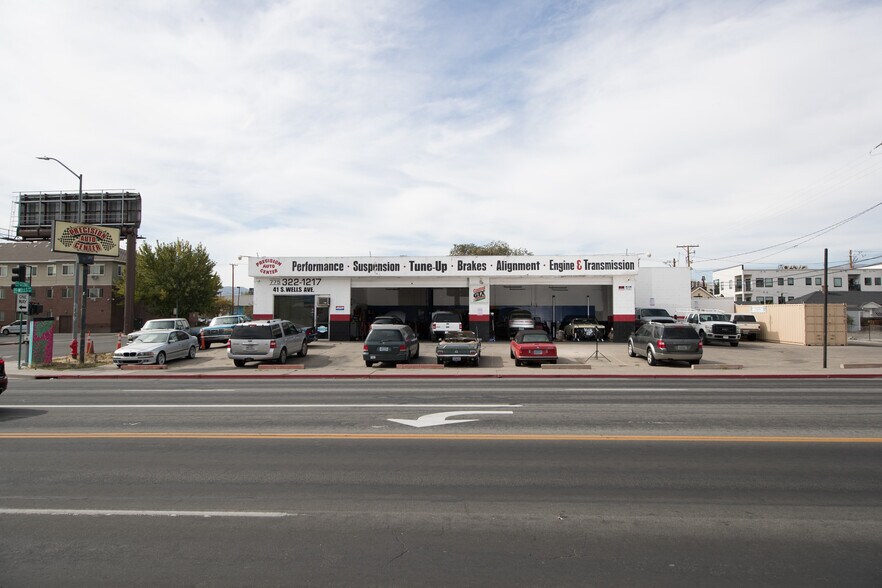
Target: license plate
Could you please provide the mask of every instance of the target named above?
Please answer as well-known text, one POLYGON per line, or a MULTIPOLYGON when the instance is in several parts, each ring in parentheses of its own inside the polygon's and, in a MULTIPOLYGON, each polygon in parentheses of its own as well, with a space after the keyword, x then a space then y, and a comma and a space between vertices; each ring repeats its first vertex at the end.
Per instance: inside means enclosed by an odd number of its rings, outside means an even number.
POLYGON ((677 347, 676 345, 676 350, 683 351, 685 351, 689 349, 689 346, 687 345, 678 345, 677 347))
POLYGON ((455 356, 451 358, 453 362, 457 362, 461 361, 461 357, 455 356))
POLYGON ((379 346, 377 349, 378 352, 386 352, 390 351, 390 347, 386 346, 379 346))
POLYGON ((543 354, 543 350, 540 350, 536 349, 538 350, 533 350, 532 354, 533 353, 535 355, 541 355, 543 354))

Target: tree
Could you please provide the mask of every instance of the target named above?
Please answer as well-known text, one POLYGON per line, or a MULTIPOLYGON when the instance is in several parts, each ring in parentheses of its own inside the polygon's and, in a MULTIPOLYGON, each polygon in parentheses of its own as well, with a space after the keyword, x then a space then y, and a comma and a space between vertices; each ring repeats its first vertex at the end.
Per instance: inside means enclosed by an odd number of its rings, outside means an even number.
MULTIPOLYGON (((218 293, 221 288, 221 279, 214 271, 215 265, 202 245, 198 244, 195 248, 188 242, 179 239, 175 242, 164 244, 157 242, 155 248, 146 243, 139 248, 136 260, 137 267, 136 271, 135 300, 144 303, 151 311, 164 316, 186 316, 192 312, 203 313, 215 310, 218 293)), ((117 293, 123 295, 125 290, 125 279, 116 284, 117 293)))
POLYGON ((515 249, 509 246, 507 242, 503 241, 492 241, 483 245, 475 245, 474 243, 456 244, 451 248, 449 256, 480 256, 484 255, 491 256, 511 256, 532 255, 532 253, 525 248, 519 248, 515 249))

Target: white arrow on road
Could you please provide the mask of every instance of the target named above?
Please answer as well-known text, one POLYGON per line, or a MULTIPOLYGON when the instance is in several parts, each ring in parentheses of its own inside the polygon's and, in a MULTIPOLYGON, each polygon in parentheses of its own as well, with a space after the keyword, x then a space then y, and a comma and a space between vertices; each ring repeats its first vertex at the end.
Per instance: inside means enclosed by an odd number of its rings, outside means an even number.
POLYGON ((424 415, 415 420, 407 419, 386 419, 393 422, 419 428, 432 426, 470 422, 476 421, 480 419, 469 419, 445 420, 449 417, 454 417, 463 415, 484 414, 513 414, 513 411, 451 411, 424 415))

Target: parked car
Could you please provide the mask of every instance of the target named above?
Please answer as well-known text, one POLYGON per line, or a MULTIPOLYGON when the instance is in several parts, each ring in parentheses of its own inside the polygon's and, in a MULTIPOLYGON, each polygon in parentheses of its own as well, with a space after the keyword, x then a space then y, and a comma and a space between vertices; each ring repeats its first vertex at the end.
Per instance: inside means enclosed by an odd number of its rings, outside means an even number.
POLYGON ((549 363, 553 364, 557 363, 558 356, 556 346, 552 341, 548 333, 541 330, 522 330, 517 333, 510 343, 510 355, 515 361, 515 366, 520 366, 526 363, 549 363))
POLYGON ((434 341, 445 337, 448 333, 455 332, 462 332, 463 326, 459 314, 449 311, 434 311, 431 316, 431 323, 430 332, 431 340, 434 341))
POLYGON ((141 334, 131 343, 113 352, 112 361, 118 367, 126 365, 152 364, 163 365, 169 360, 179 358, 195 358, 198 345, 198 341, 196 337, 185 331, 176 329, 168 329, 164 330, 154 330, 141 334))
POLYGON ((729 319, 736 324, 741 334, 742 339, 746 338, 754 342, 760 335, 762 328, 761 324, 757 321, 755 316, 751 314, 745 314, 736 313, 729 315, 729 319))
POLYGON ((404 321, 397 316, 393 315, 382 315, 375 318, 371 324, 371 328, 378 325, 401 325, 405 324, 404 321))
POLYGON ((221 343, 226 344, 230 337, 232 330, 235 325, 250 321, 250 318, 244 315, 225 315, 212 318, 209 324, 201 329, 200 336, 205 349, 209 349, 213 343, 221 343))
POLYGON ((298 323, 294 323, 297 328, 305 333, 307 342, 311 343, 317 340, 317 330, 315 326, 308 326, 302 325, 298 323))
POLYGON ((535 330, 535 323, 532 314, 529 310, 521 309, 512 310, 508 316, 507 323, 508 334, 510 338, 514 337, 519 331, 526 330, 535 330))
POLYGON ((166 330, 176 329, 185 331, 189 334, 193 334, 190 325, 186 318, 166 318, 164 319, 155 319, 149 320, 138 330, 127 335, 127 340, 130 344, 139 336, 144 333, 149 331, 166 330))
POLYGON ((670 315, 666 309, 653 307, 651 308, 635 308, 635 331, 644 324, 652 322, 657 323, 666 323, 668 324, 677 322, 676 318, 670 315))
POLYGON ((0 357, 0 393, 6 390, 8 386, 8 377, 6 373, 5 365, 5 361, 0 357))
POLYGON ((367 367, 372 367, 374 363, 383 362, 407 362, 419 356, 419 342, 416 333, 407 325, 377 325, 368 333, 363 346, 363 358, 367 367))
POLYGON ((303 358, 308 352, 308 344, 305 333, 300 330, 290 321, 277 319, 244 322, 234 326, 228 342, 228 356, 233 362, 236 367, 242 367, 248 362, 276 361, 281 364, 287 363, 288 357, 292 352, 303 358))
POLYGON ((563 331, 565 340, 579 341, 586 340, 603 340, 605 337, 606 329, 605 325, 600 324, 594 317, 575 317, 565 325, 563 331))
POLYGON ((692 365, 697 365, 701 360, 703 353, 703 344, 696 330, 690 325, 679 323, 648 323, 643 325, 628 338, 628 353, 629 357, 644 356, 649 365, 656 365, 661 361, 685 361, 692 365))
POLYGON ((445 365, 456 363, 470 364, 476 366, 479 364, 481 352, 481 339, 472 331, 461 331, 457 332, 450 332, 445 335, 444 339, 437 344, 436 349, 436 355, 437 363, 445 365))
POLYGON ((7 325, 2 327, 0 331, 3 335, 8 335, 12 334, 25 333, 27 332, 28 328, 27 320, 17 320, 7 325))
POLYGON ((703 343, 710 341, 718 341, 727 342, 733 347, 738 346, 741 336, 739 331, 737 325, 729 320, 729 315, 721 311, 709 310, 697 310, 689 313, 686 317, 686 322, 692 326, 699 335, 703 343))

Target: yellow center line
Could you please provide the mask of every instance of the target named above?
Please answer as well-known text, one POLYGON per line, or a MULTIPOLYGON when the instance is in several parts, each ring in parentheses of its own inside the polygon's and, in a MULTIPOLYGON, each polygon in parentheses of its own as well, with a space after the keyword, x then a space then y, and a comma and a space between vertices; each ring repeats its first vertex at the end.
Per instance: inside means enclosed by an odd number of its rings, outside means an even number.
POLYGON ((0 433, 0 440, 23 439, 179 439, 270 440, 274 439, 287 440, 444 440, 459 441, 466 440, 495 441, 606 441, 703 442, 758 443, 866 443, 877 444, 882 443, 882 437, 833 437, 811 436, 746 436, 690 435, 590 435, 568 434, 464 434, 408 433, 393 434, 383 433, 224 433, 180 432, 89 432, 75 433, 28 432, 24 433, 0 433))

